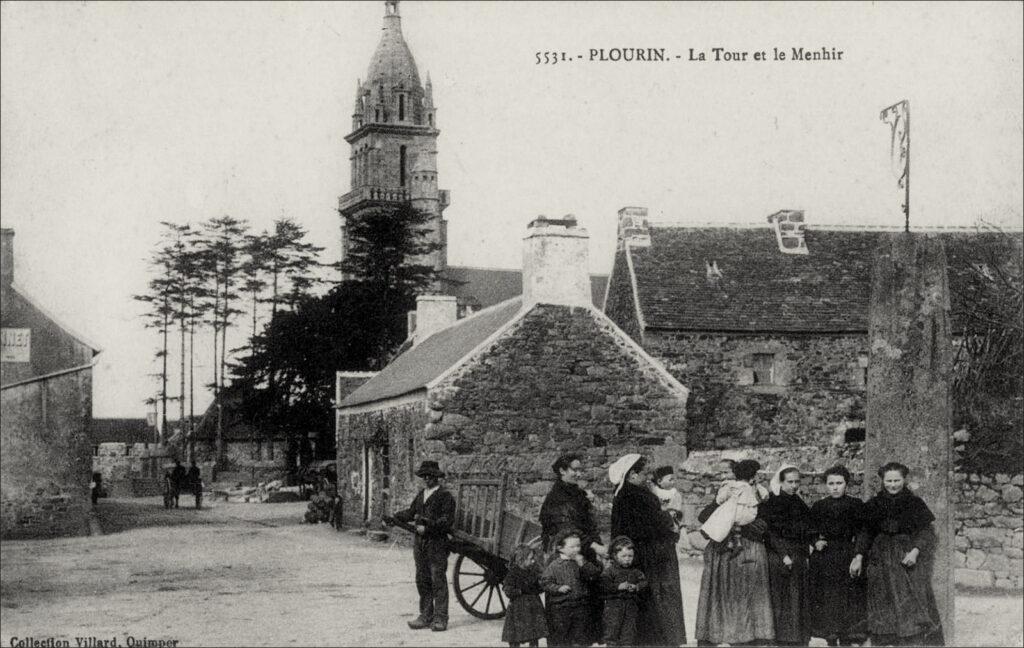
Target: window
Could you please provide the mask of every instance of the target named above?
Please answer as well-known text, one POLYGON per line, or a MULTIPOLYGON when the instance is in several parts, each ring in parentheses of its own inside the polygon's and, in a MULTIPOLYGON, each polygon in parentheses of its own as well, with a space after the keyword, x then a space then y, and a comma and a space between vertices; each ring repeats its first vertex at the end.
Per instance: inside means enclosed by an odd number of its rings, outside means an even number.
POLYGON ((753 380, 753 384, 758 385, 768 385, 775 384, 775 379, 774 354, 768 353, 755 353, 752 358, 753 380))
POLYGON ((406 184, 406 146, 402 145, 404 146, 400 146, 399 166, 400 178, 400 186, 404 187, 406 184))
POLYGON ((844 435, 844 442, 847 443, 864 442, 866 437, 866 429, 862 427, 852 427, 846 429, 844 435))
POLYGON ((402 122, 405 118, 405 96, 401 94, 398 96, 399 102, 399 108, 398 106, 399 113, 398 120, 402 122))
POLYGON ((428 116, 428 122, 430 126, 433 126, 433 116, 434 115, 430 114, 428 116))

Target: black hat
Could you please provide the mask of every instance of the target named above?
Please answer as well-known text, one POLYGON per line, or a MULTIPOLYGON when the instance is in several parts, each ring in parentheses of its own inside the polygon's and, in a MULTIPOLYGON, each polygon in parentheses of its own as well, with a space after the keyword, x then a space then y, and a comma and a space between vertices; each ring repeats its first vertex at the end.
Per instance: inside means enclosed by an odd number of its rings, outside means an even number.
POLYGON ((437 462, 435 461, 423 461, 415 474, 419 477, 431 476, 440 478, 446 475, 441 471, 437 462))
POLYGON ((746 459, 733 464, 732 470, 736 479, 745 481, 753 478, 757 473, 761 466, 756 460, 746 459))
POLYGON ((656 483, 665 476, 670 474, 674 474, 674 469, 670 466, 666 465, 658 468, 653 471, 652 476, 652 481, 656 483))

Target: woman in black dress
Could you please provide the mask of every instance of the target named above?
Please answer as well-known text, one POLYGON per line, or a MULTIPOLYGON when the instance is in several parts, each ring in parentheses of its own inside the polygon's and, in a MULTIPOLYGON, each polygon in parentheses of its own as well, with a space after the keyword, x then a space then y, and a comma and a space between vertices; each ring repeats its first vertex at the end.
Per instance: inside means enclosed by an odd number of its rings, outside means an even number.
POLYGON ((810 510, 797 493, 801 478, 800 472, 795 466, 787 465, 781 468, 772 479, 769 499, 761 505, 768 528, 769 582, 777 645, 807 645, 809 638, 806 621, 807 597, 807 568, 810 534, 810 510))
MULTIPOLYGON (((943 632, 931 581, 936 537, 932 528, 933 515, 925 502, 906 488, 907 466, 892 461, 877 471, 883 482, 883 489, 865 504, 864 528, 858 539, 857 551, 867 558, 867 623, 872 645, 944 645, 943 632)), ((858 558, 850 569, 859 573, 862 560, 858 558)))
POLYGON ((678 646, 686 642, 678 559, 676 548, 678 535, 671 515, 662 509, 659 499, 646 487, 645 462, 641 455, 631 454, 618 459, 609 469, 609 478, 618 488, 612 507, 611 532, 613 537, 626 536, 634 542, 636 553, 635 565, 645 574, 649 586, 639 601, 640 609, 637 624, 637 641, 639 645, 678 646))
POLYGON ((811 526, 814 544, 809 563, 808 625, 811 636, 825 638, 829 645, 856 645, 862 643, 866 636, 865 597, 864 580, 860 575, 852 576, 851 570, 856 554, 856 539, 861 529, 864 512, 864 502, 845 493, 852 476, 844 466, 837 465, 824 472, 828 496, 811 506, 811 526))
MULTIPOLYGON (((607 549, 602 543, 592 505, 585 491, 579 485, 584 476, 582 460, 579 455, 567 454, 559 457, 551 466, 556 480, 543 503, 540 512, 540 522, 542 529, 542 541, 544 549, 548 554, 554 554, 553 539, 564 531, 574 531, 580 535, 581 553, 588 562, 601 566, 598 557, 607 557, 607 549)), ((590 592, 592 638, 596 643, 602 637, 602 603, 600 592, 596 590, 590 592)))

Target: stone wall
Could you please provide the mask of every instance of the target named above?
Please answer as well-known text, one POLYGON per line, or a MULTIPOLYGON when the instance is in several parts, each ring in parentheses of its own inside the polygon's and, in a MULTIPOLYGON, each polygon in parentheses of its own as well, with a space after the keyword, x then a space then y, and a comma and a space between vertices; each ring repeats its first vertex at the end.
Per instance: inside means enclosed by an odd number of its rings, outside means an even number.
POLYGON ((172 460, 169 451, 164 447, 156 444, 108 442, 98 445, 92 459, 92 472, 99 472, 109 497, 129 497, 138 495, 138 488, 133 486, 133 482, 141 480, 156 481, 162 486, 163 464, 172 460))
POLYGON ((954 560, 956 581, 958 585, 977 587, 995 587, 1005 589, 1022 589, 1024 585, 1024 508, 1022 488, 1024 476, 1003 474, 987 475, 956 473, 955 478, 957 498, 954 502, 955 542, 954 560))
MULTIPOLYGON (((668 387, 661 374, 588 309, 538 305, 491 347, 430 392, 428 399, 429 424, 425 430, 424 458, 435 458, 455 476, 477 473, 508 475, 511 486, 506 498, 509 508, 535 520, 554 477, 550 467, 555 458, 564 452, 578 452, 586 457, 590 481, 603 509, 609 506, 611 486, 607 480, 607 466, 624 453, 641 451, 658 463, 674 463, 685 457, 685 401, 668 387)), ((607 525, 607 514, 600 517, 607 525)))
MULTIPOLYGON (((968 587, 990 587, 1019 590, 1024 586, 1024 485, 1024 475, 985 475, 956 473, 954 563, 956 585, 968 587)), ((844 464, 854 476, 848 494, 865 498, 863 443, 839 446, 767 447, 725 451, 695 451, 676 468, 677 487, 683 494, 685 527, 690 531, 699 528, 697 513, 712 501, 722 481, 733 478, 725 460, 756 459, 764 466, 761 483, 766 486, 773 470, 784 463, 793 463, 804 473, 800 496, 809 504, 827 496, 822 472, 834 464, 844 464)), ((699 555, 683 535, 681 548, 692 555, 699 555)))
POLYGON ((344 518, 349 525, 362 523, 365 518, 373 520, 407 507, 420 487, 414 472, 422 459, 435 459, 443 466, 447 465, 445 458, 436 456, 438 446, 425 440, 424 433, 428 422, 424 401, 419 399, 383 410, 349 415, 338 415, 337 427, 338 469, 338 488, 343 500, 344 518), (364 463, 368 458, 371 468, 368 484, 364 472, 364 463), (364 509, 364 496, 368 486, 370 496, 368 504, 364 509))
POLYGON ((688 446, 692 449, 720 449, 757 446, 808 445, 827 444, 844 437, 847 429, 864 429, 865 372, 862 358, 866 358, 866 337, 861 335, 731 335, 708 333, 684 333, 649 330, 645 334, 644 345, 646 350, 661 361, 678 380, 691 389, 691 398, 687 408, 688 446))
POLYGON ((90 493, 92 447, 88 431, 91 414, 91 370, 83 370, 2 390, 2 415, 0 419, 0 500, 2 507, 0 518, 0 535, 3 539, 79 535, 88 532, 87 517, 91 508, 90 493))

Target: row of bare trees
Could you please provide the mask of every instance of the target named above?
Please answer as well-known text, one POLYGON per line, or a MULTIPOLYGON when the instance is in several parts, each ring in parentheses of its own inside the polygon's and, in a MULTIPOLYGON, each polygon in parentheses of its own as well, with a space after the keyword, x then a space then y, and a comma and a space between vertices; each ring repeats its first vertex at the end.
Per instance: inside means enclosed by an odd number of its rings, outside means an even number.
POLYGON ((146 307, 146 325, 159 331, 161 344, 155 355, 160 362, 158 394, 149 402, 159 404, 162 434, 168 434, 168 401, 178 401, 178 428, 191 456, 194 451, 195 412, 194 407, 197 334, 212 333, 212 382, 206 385, 212 389, 217 412, 216 429, 216 449, 218 464, 224 459, 222 394, 231 354, 240 349, 229 349, 228 335, 239 317, 247 312, 251 315, 250 342, 256 336, 261 313, 274 317, 282 309, 291 309, 320 282, 318 254, 323 249, 305 241, 306 231, 293 220, 285 218, 276 221, 272 230, 253 234, 245 220, 221 215, 195 225, 163 222, 161 239, 150 259, 152 278, 145 293, 134 297, 146 307), (168 368, 171 330, 178 334, 177 396, 170 396, 167 387, 173 373, 168 368))

